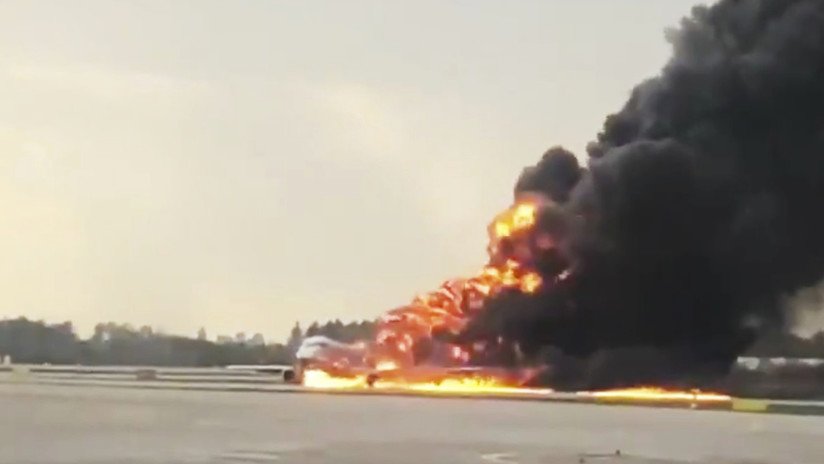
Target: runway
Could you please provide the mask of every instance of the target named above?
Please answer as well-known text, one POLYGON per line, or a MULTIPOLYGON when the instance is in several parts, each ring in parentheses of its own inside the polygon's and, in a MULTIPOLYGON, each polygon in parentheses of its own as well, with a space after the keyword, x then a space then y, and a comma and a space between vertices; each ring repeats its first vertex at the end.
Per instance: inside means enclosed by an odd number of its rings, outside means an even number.
POLYGON ((556 403, 376 396, 351 396, 290 393, 248 393, 208 391, 186 391, 38 385, 25 383, 0 385, 0 463, 323 463, 518 463, 665 464, 693 462, 710 464, 773 463, 820 464, 824 459, 824 419, 813 417, 556 403))

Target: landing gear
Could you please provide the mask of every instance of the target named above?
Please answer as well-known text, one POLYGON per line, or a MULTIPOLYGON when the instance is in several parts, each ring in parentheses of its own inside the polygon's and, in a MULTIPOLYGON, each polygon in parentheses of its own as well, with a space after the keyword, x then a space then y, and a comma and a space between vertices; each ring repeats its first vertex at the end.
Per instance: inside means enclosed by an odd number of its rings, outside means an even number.
POLYGON ((378 379, 378 375, 375 373, 370 373, 366 378, 366 383, 369 388, 374 387, 374 385, 378 379))
POLYGON ((287 378, 287 374, 284 372, 284 380, 290 383, 302 385, 304 372, 307 366, 307 362, 301 359, 294 364, 292 374, 290 378, 287 378))

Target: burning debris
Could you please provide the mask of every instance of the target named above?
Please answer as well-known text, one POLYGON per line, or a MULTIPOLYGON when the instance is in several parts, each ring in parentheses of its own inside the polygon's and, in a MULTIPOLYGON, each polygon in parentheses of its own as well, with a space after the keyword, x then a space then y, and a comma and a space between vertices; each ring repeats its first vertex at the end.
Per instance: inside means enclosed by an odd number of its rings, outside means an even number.
POLYGON ((697 7, 669 37, 675 53, 659 75, 637 86, 622 110, 608 117, 603 130, 588 148, 589 164, 583 168, 573 154, 561 148, 550 149, 536 165, 526 168, 516 183, 514 205, 494 219, 489 229, 488 264, 473 277, 453 280, 380 318, 376 341, 366 349, 366 365, 407 369, 425 362, 457 367, 493 358, 511 363, 525 357, 539 360, 550 346, 569 356, 598 360, 586 368, 584 388, 693 383, 721 375, 762 330, 783 326, 786 313, 781 297, 824 278, 824 216, 818 202, 824 197, 824 2, 817 0, 723 0, 710 7, 697 7))

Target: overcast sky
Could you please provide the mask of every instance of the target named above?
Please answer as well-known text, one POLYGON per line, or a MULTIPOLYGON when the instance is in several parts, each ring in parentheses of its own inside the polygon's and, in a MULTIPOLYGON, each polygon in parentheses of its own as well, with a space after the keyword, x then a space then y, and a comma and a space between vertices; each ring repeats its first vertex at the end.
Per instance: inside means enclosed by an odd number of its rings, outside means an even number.
POLYGON ((120 321, 192 336, 203 325, 211 336, 245 331, 282 339, 295 320, 372 318, 453 276, 471 272, 483 263, 487 221, 510 202, 515 177, 547 148, 560 143, 581 154, 607 114, 620 108, 634 83, 655 74, 670 53, 664 34, 696 1, 627 0, 485 1, 162 1, 1 1, 0 6, 0 316, 71 320, 86 334, 97 321, 120 321))

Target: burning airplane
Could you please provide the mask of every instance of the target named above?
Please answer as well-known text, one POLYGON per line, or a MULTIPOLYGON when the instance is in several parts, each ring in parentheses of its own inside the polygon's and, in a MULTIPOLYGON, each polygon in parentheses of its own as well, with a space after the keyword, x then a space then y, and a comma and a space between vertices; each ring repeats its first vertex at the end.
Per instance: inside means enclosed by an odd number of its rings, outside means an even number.
POLYGON ((636 86, 624 108, 607 118, 603 129, 588 147, 589 162, 582 167, 574 154, 560 147, 551 149, 534 165, 526 168, 517 181, 513 206, 494 219, 489 228, 488 263, 473 276, 450 280, 379 318, 376 338, 363 348, 363 365, 380 378, 381 366, 392 366, 391 372, 428 364, 452 367, 487 364, 496 359, 511 367, 539 361, 549 346, 573 358, 597 360, 584 369, 587 388, 693 383, 723 375, 741 352, 763 331, 783 327, 792 314, 785 297, 824 279, 824 218, 819 202, 824 196, 824 2, 817 0, 723 0, 714 5, 697 7, 669 37, 675 52, 660 74, 636 86))
POLYGON ((416 296, 411 303, 388 312, 378 319, 375 340, 365 343, 346 345, 321 337, 309 337, 297 352, 299 374, 305 385, 322 387, 356 385, 407 385, 414 386, 431 385, 435 388, 466 390, 497 391, 522 384, 528 380, 528 370, 506 370, 468 366, 473 361, 506 343, 501 339, 474 343, 470 345, 461 344, 456 338, 470 319, 483 309, 486 300, 502 292, 511 291, 528 294, 535 293, 544 283, 533 263, 533 257, 552 250, 554 245, 548 236, 533 234, 539 211, 550 200, 538 195, 527 195, 509 209, 498 216, 489 226, 489 263, 472 277, 447 280, 437 290, 416 296))

